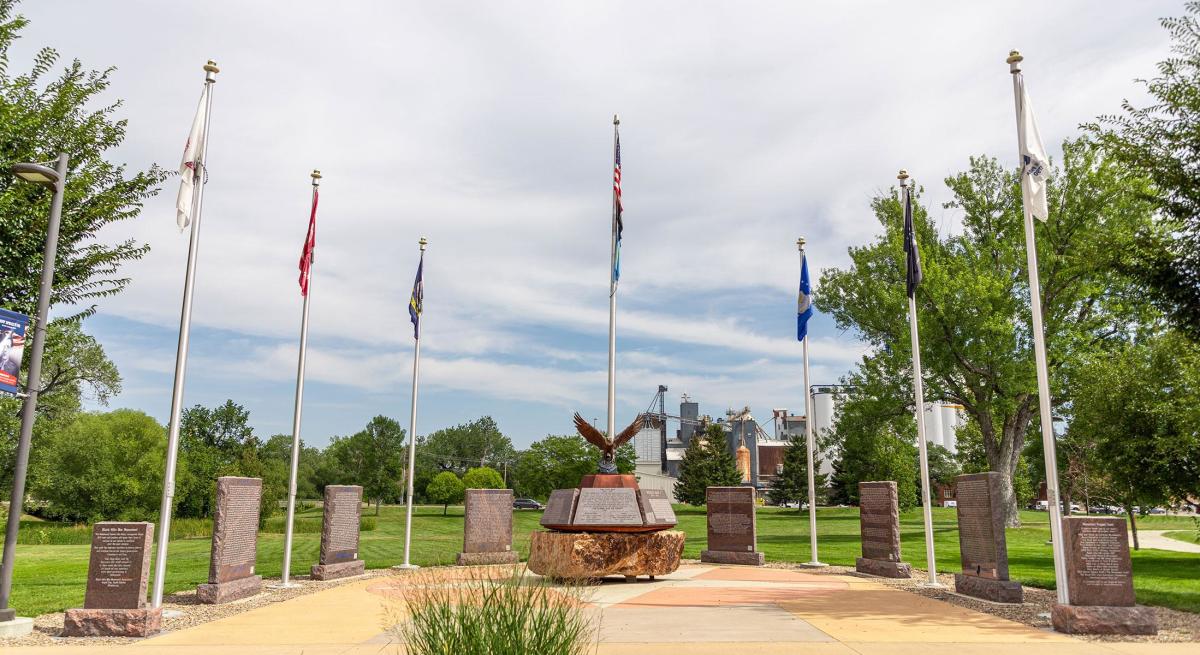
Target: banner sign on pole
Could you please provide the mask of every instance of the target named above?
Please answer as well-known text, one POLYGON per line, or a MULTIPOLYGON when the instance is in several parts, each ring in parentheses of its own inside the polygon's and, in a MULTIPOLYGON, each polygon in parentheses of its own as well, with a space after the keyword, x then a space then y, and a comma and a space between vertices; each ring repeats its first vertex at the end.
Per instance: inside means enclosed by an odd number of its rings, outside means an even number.
POLYGON ((16 395, 24 394, 18 380, 24 351, 26 330, 30 320, 28 316, 0 308, 0 392, 16 395))

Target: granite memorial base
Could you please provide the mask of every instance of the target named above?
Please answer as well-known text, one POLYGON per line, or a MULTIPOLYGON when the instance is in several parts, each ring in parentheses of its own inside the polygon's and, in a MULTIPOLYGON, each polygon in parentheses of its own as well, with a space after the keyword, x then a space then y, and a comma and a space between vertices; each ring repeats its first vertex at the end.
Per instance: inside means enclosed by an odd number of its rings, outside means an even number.
POLYGON ((1068 634, 1144 635, 1157 635, 1157 618, 1153 608, 1144 606, 1086 606, 1057 604, 1052 607, 1051 617, 1053 626, 1056 631, 1068 634))
POLYGON ((670 530, 656 532, 632 533, 605 532, 599 533, 534 531, 531 536, 528 570, 552 578, 569 579, 595 579, 618 574, 626 577, 666 575, 677 570, 680 564, 685 538, 684 532, 670 530))
POLYGON ((1021 604, 1023 600, 1023 588, 1019 582, 1010 580, 998 580, 962 574, 955 574, 955 589, 957 593, 993 602, 1002 603, 1021 604))
POLYGON ((881 577, 894 578, 912 578, 912 569, 910 564, 903 562, 888 561, 859 557, 856 561, 855 569, 857 572, 881 577))
POLYGON ((365 571, 365 562, 361 560, 354 560, 350 561, 325 564, 316 564, 311 567, 311 577, 315 580, 332 580, 362 575, 365 571))
POLYGON ((709 563, 756 566, 763 566, 765 562, 764 554, 760 552, 746 552, 702 550, 700 557, 701 562, 709 563))
POLYGON ((461 552, 457 554, 456 561, 456 565, 462 566, 516 564, 520 562, 520 557, 518 553, 514 551, 508 551, 506 552, 461 552))
POLYGON ((256 575, 224 582, 208 583, 197 585, 196 596, 200 603, 217 604, 225 603, 255 595, 261 592, 262 586, 262 576, 256 575))
POLYGON ((144 608, 96 609, 77 608, 66 610, 64 620, 63 636, 72 637, 114 636, 125 637, 147 637, 157 633, 161 630, 162 608, 144 608))

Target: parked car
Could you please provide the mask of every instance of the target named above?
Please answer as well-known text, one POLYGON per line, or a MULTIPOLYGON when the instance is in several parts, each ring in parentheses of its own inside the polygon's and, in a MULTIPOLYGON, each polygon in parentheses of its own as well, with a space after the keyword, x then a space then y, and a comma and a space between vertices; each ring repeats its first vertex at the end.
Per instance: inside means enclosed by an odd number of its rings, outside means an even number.
POLYGON ((530 509, 539 510, 545 507, 539 502, 533 499, 525 498, 516 498, 513 502, 513 509, 530 509))
POLYGON ((1160 507, 1156 507, 1149 510, 1149 514, 1154 515, 1162 515, 1167 513, 1166 509, 1160 507))

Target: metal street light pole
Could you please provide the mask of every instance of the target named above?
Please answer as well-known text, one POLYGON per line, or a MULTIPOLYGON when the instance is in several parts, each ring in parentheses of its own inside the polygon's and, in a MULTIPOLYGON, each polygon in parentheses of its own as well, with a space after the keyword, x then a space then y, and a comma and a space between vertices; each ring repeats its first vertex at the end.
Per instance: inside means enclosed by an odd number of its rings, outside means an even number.
POLYGON ((27 394, 23 404, 21 425, 15 465, 14 476, 3 554, 3 564, 0 570, 0 623, 16 619, 15 610, 9 607, 16 543, 23 503, 30 446, 41 379, 41 366, 44 349, 60 225, 63 196, 69 155, 60 153, 54 169, 34 164, 16 164, 11 172, 23 179, 50 186, 53 191, 35 321, 31 356, 26 386, 27 394))

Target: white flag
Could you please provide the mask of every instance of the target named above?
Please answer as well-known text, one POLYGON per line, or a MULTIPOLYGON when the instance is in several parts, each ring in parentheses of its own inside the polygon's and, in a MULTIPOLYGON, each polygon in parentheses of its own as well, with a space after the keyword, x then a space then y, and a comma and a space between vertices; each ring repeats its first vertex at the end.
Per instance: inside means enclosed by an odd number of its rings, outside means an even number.
POLYGON ((177 223, 181 231, 191 223, 194 194, 196 190, 196 172, 204 163, 204 149, 205 138, 204 131, 209 85, 206 84, 202 93, 195 117, 185 146, 179 171, 180 177, 180 186, 177 198, 177 223))
POLYGON ((1020 90, 1019 124, 1018 128, 1021 153, 1023 201, 1033 216, 1043 221, 1048 219, 1047 192, 1047 178, 1049 163, 1033 114, 1031 103, 1023 82, 1023 77, 1019 76, 1020 90))

